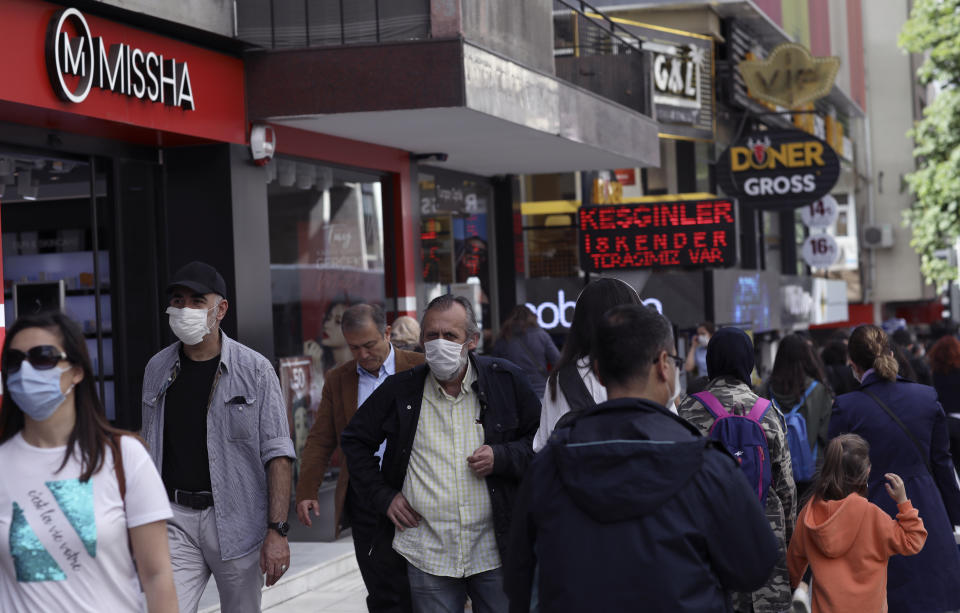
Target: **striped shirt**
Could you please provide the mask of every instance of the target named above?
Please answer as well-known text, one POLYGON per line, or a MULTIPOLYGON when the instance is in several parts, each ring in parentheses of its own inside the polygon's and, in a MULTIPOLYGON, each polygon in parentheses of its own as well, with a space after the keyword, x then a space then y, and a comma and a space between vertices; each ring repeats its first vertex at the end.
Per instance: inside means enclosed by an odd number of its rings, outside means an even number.
POLYGON ((477 376, 471 363, 461 386, 460 394, 455 398, 446 393, 431 373, 426 378, 420 415, 402 493, 410 504, 423 518, 416 528, 397 531, 392 546, 413 566, 424 572, 438 576, 466 577, 498 568, 501 564, 493 527, 493 511, 485 479, 475 476, 466 461, 484 442, 483 426, 477 422, 481 405, 472 385, 477 376))
MULTIPOLYGON (((219 544, 222 560, 239 558, 259 548, 266 535, 268 517, 268 496, 267 463, 278 457, 297 458, 290 436, 285 405, 278 378, 271 364, 265 357, 220 332, 222 341, 219 367, 208 399, 207 440, 210 473, 219 544)), ((163 466, 164 411, 167 391, 180 371, 180 342, 176 342, 153 356, 146 367, 143 382, 141 435, 158 470, 163 466)))

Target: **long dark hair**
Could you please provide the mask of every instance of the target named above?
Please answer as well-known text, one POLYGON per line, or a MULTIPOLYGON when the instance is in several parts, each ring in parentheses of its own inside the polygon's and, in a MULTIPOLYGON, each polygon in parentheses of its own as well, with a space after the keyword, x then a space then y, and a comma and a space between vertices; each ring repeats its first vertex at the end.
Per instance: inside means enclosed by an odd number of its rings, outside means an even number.
POLYGON ((509 339, 513 337, 523 335, 526 330, 537 326, 537 322, 536 315, 526 306, 521 304, 513 307, 508 316, 501 327, 499 335, 499 339, 509 339))
POLYGON ((812 348, 802 336, 794 333, 786 336, 779 343, 770 379, 770 386, 772 390, 786 397, 797 397, 803 394, 805 387, 805 380, 807 376, 823 384, 827 381, 819 359, 814 352, 812 348))
POLYGON ((617 279, 603 278, 592 282, 583 289, 577 299, 571 328, 556 366, 551 374, 549 381, 551 398, 555 400, 557 391, 557 373, 564 367, 584 358, 590 359, 597 326, 604 314, 613 307, 625 304, 641 304, 640 297, 630 285, 617 279))
POLYGON ((855 434, 843 434, 832 439, 827 447, 823 463, 812 488, 814 496, 823 500, 840 500, 853 493, 866 494, 870 471, 869 446, 865 439, 855 434))
MULTIPOLYGON (((82 368, 83 378, 74 388, 76 411, 76 423, 69 437, 64 458, 58 470, 62 470, 72 456, 75 448, 79 447, 81 467, 80 481, 87 481, 104 465, 105 447, 109 446, 115 458, 119 456, 116 440, 121 435, 130 433, 112 427, 106 419, 103 407, 96 391, 95 379, 84 336, 79 326, 67 316, 57 311, 19 317, 7 331, 2 353, 3 360, 0 372, 3 388, 7 389, 8 372, 6 359, 11 341, 21 331, 32 328, 40 328, 48 331, 58 337, 71 365, 82 368)), ((25 421, 23 412, 9 393, 4 393, 0 410, 0 444, 8 440, 23 429, 25 421)))

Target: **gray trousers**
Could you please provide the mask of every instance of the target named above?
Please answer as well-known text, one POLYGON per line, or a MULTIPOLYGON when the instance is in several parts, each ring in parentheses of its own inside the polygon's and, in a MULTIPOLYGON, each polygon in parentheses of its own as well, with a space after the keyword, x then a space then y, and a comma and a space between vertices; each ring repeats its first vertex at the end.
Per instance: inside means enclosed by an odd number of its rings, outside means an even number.
POLYGON ((174 581, 181 613, 196 613, 200 599, 212 573, 220 595, 221 610, 225 613, 259 613, 261 609, 261 590, 264 578, 259 566, 260 548, 240 558, 225 561, 221 560, 219 541, 214 508, 196 510, 170 502, 174 517, 167 522, 167 527, 174 581))

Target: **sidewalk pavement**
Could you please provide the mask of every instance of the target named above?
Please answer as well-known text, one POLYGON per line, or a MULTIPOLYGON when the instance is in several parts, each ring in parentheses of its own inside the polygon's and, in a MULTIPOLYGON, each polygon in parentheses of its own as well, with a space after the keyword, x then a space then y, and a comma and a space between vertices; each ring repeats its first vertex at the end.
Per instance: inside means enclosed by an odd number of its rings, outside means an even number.
MULTIPOLYGON (((263 590, 262 609, 274 613, 290 613, 321 610, 331 613, 361 613, 366 611, 365 599, 367 592, 362 582, 355 556, 352 540, 349 536, 333 542, 291 542, 291 568, 277 584, 263 590)), ((214 580, 212 576, 200 601, 199 613, 214 613, 220 611, 219 598, 214 580)))

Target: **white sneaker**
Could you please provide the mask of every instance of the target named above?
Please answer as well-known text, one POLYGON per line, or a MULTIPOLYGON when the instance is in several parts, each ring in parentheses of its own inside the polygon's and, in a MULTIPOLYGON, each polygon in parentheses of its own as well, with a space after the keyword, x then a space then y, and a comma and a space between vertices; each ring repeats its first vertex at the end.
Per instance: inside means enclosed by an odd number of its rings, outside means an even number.
POLYGON ((792 598, 792 613, 811 613, 810 595, 805 588, 801 584, 794 592, 792 598))

